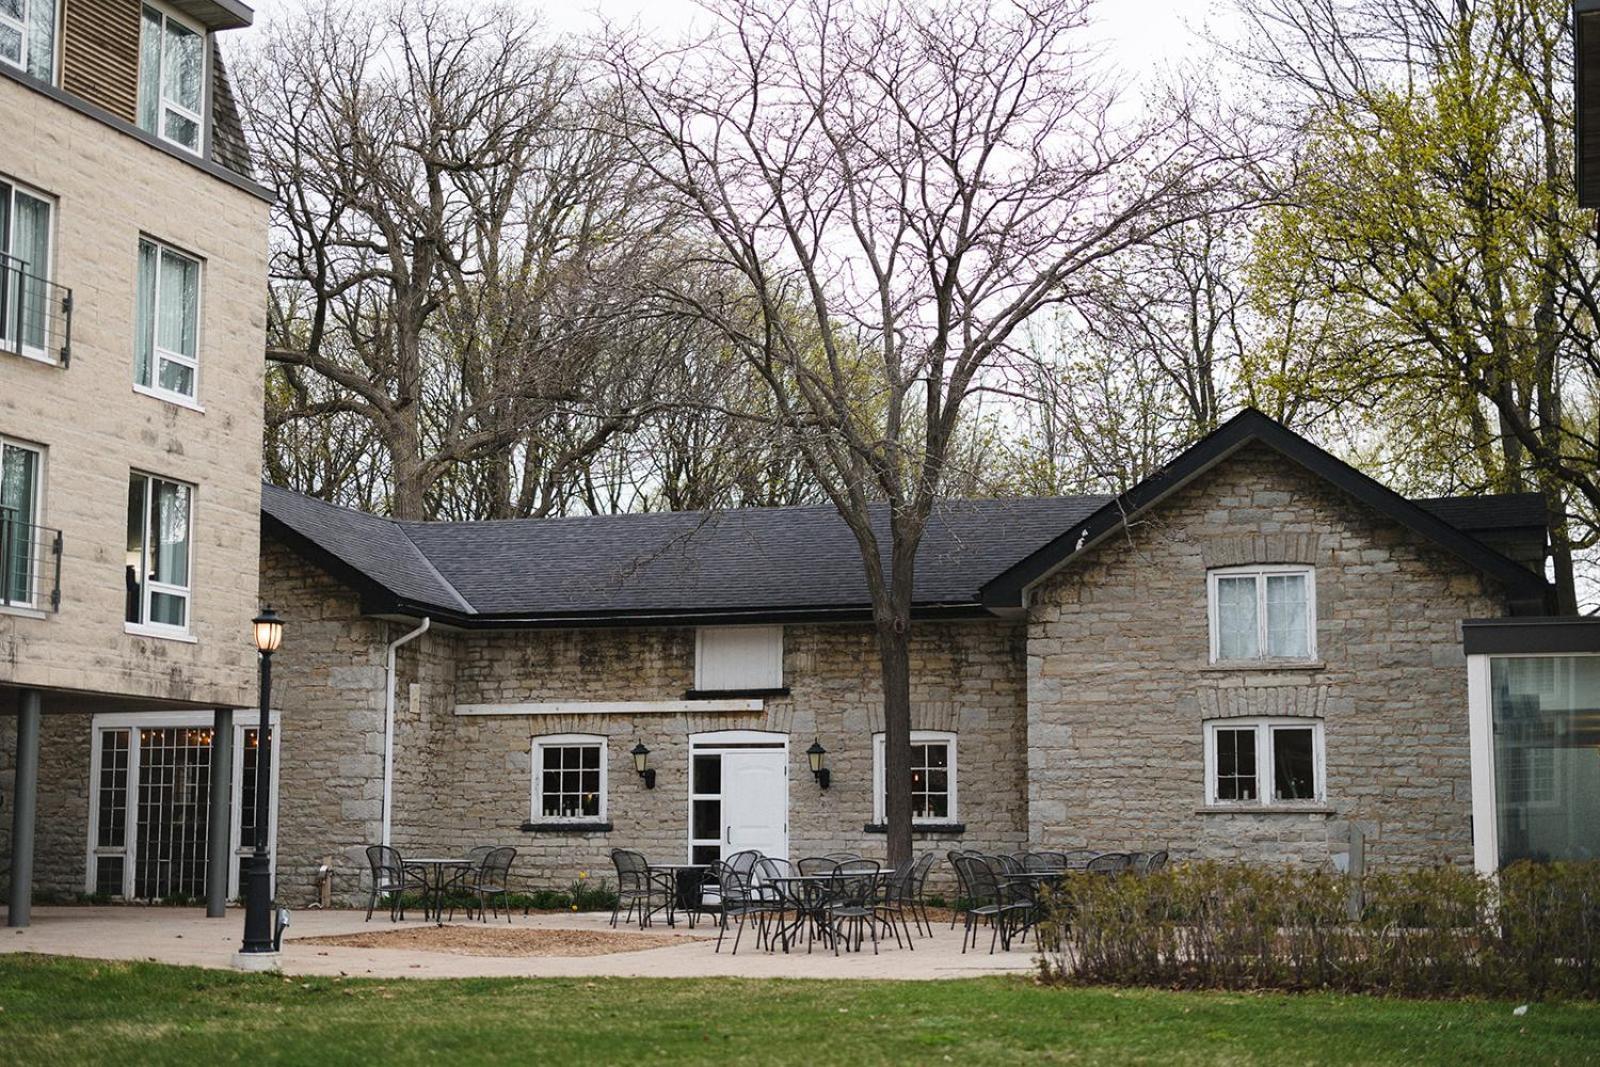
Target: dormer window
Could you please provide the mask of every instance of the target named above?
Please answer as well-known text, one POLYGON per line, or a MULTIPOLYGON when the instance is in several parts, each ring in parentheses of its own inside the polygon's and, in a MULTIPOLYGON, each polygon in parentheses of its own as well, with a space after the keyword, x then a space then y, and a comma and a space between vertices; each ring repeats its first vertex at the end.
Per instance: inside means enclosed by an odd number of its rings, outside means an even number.
POLYGON ((0 62, 19 69, 42 81, 52 82, 55 50, 55 32, 58 0, 0 0, 0 62))
MULTIPOLYGON (((165 141, 197 154, 202 150, 206 71, 205 30, 158 6, 147 4, 142 8, 138 103, 139 126, 165 141)), ((16 0, 0 0, 1 5, 16 0)))

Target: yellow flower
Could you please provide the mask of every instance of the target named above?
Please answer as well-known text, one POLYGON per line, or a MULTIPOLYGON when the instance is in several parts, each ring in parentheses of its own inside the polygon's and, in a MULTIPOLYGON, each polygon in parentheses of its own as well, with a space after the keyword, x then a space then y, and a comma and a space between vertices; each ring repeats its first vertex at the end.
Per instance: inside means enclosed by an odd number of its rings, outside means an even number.
POLYGON ((589 876, 587 871, 580 871, 579 876, 580 879, 585 879, 589 876))
POLYGON ((578 905, 574 903, 571 906, 571 910, 575 912, 578 910, 578 905))

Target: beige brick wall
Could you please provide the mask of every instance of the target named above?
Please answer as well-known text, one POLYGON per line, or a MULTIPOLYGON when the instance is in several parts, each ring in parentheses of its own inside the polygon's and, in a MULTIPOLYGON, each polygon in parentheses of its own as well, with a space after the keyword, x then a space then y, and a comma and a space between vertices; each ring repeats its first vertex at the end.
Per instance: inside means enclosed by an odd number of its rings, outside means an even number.
POLYGON ((1465 660, 1460 650, 1458 620, 1502 614, 1503 601, 1477 574, 1259 445, 1242 452, 1184 490, 1122 539, 1109 543, 1038 590, 1029 628, 1028 701, 1030 827, 1035 838, 1052 846, 1117 849, 1167 848, 1184 855, 1321 862, 1347 838, 1350 822, 1362 824, 1375 863, 1468 862, 1472 858, 1465 660), (1228 714, 1308 715, 1324 719, 1327 760, 1327 812, 1284 814, 1204 814, 1203 721, 1228 714), (1216 670, 1208 668, 1207 566, 1254 561, 1315 563, 1319 670, 1216 670))
MULTIPOLYGON (((56 197, 53 280, 73 289, 72 362, 66 369, 0 354, 0 433, 47 447, 43 524, 64 532, 61 612, 42 620, 0 614, 0 702, 6 686, 32 686, 206 705, 253 704, 254 657, 247 628, 256 606, 267 205, 262 200, 9 79, 0 79, 1 174, 56 197), (195 484, 191 644, 123 633, 126 496, 130 467, 195 484), (199 397, 204 413, 136 393, 133 388, 133 331, 138 239, 149 234, 203 258, 199 397)), ((46 711, 82 709, 72 697, 49 694, 46 711)))

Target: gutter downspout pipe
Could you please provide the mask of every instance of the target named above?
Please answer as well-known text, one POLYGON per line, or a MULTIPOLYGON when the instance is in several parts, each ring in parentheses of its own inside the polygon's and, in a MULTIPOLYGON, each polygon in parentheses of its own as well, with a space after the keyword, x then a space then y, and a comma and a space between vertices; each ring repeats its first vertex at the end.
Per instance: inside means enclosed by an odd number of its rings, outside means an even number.
POLYGON ((428 632, 432 619, 425 616, 417 627, 387 645, 384 732, 382 802, 381 842, 385 847, 391 844, 391 816, 393 787, 396 668, 397 649, 428 632))

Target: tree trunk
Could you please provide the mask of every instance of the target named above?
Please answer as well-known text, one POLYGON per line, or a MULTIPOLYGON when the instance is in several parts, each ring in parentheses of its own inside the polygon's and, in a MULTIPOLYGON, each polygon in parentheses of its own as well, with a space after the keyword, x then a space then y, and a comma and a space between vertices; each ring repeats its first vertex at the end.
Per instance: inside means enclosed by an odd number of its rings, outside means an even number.
POLYGON ((884 713, 884 744, 883 767, 885 794, 885 819, 887 831, 887 857, 889 866, 899 870, 912 861, 912 829, 910 755, 910 693, 909 614, 879 621, 877 633, 881 664, 884 713))

